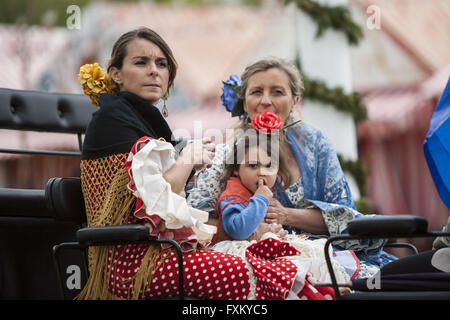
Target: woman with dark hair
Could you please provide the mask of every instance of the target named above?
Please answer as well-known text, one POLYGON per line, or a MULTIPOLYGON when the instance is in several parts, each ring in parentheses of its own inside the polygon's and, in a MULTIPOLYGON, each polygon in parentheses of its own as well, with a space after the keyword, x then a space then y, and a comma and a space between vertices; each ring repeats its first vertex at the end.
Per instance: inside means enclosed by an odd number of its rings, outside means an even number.
MULTIPOLYGON (((79 77, 87 94, 98 97, 99 110, 95 112, 86 132, 82 153, 81 169, 82 185, 89 226, 101 226, 131 224, 143 224, 155 227, 162 227, 161 223, 157 224, 144 210, 139 211, 142 215, 137 215, 137 211, 143 207, 131 190, 138 183, 129 184, 133 182, 130 155, 132 148, 137 156, 137 149, 153 140, 153 144, 165 144, 165 152, 173 152, 175 143, 169 126, 156 105, 160 99, 166 99, 176 75, 177 64, 168 45, 156 32, 147 28, 142 28, 125 33, 119 38, 113 48, 107 74, 102 74, 101 69, 92 64, 81 68, 79 77), (100 80, 108 84, 110 93, 97 94, 99 90, 103 89, 100 80)), ((177 283, 170 283, 177 280, 175 264, 171 262, 174 255, 172 251, 162 254, 162 250, 159 246, 130 245, 113 247, 95 247, 90 249, 89 259, 90 265, 90 278, 79 298, 95 299, 100 298, 144 298, 154 296, 169 296, 177 293, 177 283), (167 266, 173 264, 172 275, 176 274, 165 285, 164 291, 155 289, 164 285, 157 281, 159 267, 163 264, 167 266)), ((207 139, 189 144, 182 150, 170 168, 155 175, 160 175, 165 183, 163 187, 170 188, 171 193, 184 195, 184 187, 193 169, 209 164, 214 153, 214 146, 207 139)), ((190 239, 180 239, 188 246, 195 247, 199 240, 197 234, 189 232, 190 239)), ((203 224, 206 219, 194 221, 212 234, 214 230, 203 224)))
MULTIPOLYGON (((178 154, 174 148, 175 142, 168 124, 155 104, 168 96, 176 74, 177 64, 169 47, 161 37, 148 28, 141 28, 122 35, 114 46, 107 74, 97 64, 83 66, 80 70, 79 78, 85 92, 100 109, 95 113, 87 129, 82 151, 81 174, 88 226, 92 227, 133 224, 148 225, 151 238, 171 238, 178 242, 183 250, 185 295, 203 299, 283 299, 291 295, 313 299, 325 299, 321 292, 333 293, 329 288, 313 289, 305 277, 299 276, 295 265, 287 259, 278 259, 272 263, 274 268, 287 269, 283 274, 275 272, 272 281, 265 283, 267 273, 259 274, 261 247, 248 248, 251 260, 223 253, 202 249, 207 247, 216 231, 216 227, 207 224, 208 213, 188 206, 185 198, 184 187, 193 170, 211 165, 216 146, 208 139, 198 140, 187 145, 178 154)), ((178 294, 177 256, 173 248, 143 244, 100 247, 92 247, 89 251, 89 278, 78 299, 141 299, 170 297, 178 294)), ((282 255, 294 255, 298 253, 295 249, 288 251, 284 245, 282 255)))

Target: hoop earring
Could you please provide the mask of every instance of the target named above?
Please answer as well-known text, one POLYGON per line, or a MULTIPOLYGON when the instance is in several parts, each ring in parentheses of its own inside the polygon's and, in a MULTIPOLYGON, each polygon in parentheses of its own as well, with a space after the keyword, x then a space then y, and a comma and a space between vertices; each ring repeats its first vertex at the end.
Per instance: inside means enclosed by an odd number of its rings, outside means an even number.
POLYGON ((167 118, 169 116, 168 109, 166 105, 166 99, 168 98, 163 98, 163 104, 162 113, 165 118, 167 118))

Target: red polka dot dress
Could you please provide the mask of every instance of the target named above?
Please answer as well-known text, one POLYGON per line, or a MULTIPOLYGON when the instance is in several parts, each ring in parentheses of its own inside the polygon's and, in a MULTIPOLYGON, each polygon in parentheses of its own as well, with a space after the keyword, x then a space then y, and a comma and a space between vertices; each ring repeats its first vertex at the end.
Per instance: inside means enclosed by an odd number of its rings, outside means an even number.
MULTIPOLYGON (((184 292, 186 296, 206 300, 245 300, 249 299, 264 300, 277 300, 291 298, 293 293, 296 299, 311 300, 317 300, 334 299, 334 291, 328 287, 321 287, 315 288, 308 280, 308 275, 300 281, 302 286, 298 293, 292 292, 298 273, 297 268, 293 262, 281 257, 299 255, 299 252, 288 244, 272 238, 268 238, 251 245, 247 250, 245 259, 234 255, 206 250, 197 250, 183 254, 184 286, 184 292)), ((130 290, 134 290, 132 278, 138 271, 147 247, 143 245, 129 245, 119 247, 111 258, 110 292, 120 298, 129 298, 130 290)), ((178 262, 176 253, 171 249, 161 251, 160 257, 165 260, 162 266, 156 270, 152 277, 138 296, 142 299, 173 297, 178 295, 178 262)))

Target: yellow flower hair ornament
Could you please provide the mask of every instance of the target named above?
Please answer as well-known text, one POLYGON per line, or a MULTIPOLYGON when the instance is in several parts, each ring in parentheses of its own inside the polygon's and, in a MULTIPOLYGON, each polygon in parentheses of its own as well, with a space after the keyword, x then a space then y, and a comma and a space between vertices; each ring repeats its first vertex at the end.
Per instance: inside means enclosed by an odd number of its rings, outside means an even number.
POLYGON ((115 94, 117 90, 117 86, 106 71, 100 67, 98 63, 92 64, 86 64, 80 67, 80 71, 78 75, 78 81, 81 83, 83 91, 90 99, 92 104, 97 107, 99 106, 99 98, 100 94, 105 93, 115 94))

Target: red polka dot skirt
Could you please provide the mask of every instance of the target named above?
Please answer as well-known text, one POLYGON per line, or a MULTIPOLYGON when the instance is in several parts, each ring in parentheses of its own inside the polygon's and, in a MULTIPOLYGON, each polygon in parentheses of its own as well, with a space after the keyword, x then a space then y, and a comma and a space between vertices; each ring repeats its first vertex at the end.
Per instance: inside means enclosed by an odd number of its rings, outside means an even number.
MULTIPOLYGON (((308 280, 308 275, 303 279, 299 278, 299 273, 294 263, 285 257, 302 255, 301 253, 287 243, 269 238, 258 242, 248 247, 245 258, 208 250, 198 250, 183 254, 184 290, 186 296, 206 300, 245 300, 249 299, 266 300, 277 300, 289 298, 315 300, 334 299, 334 291, 329 287, 314 287, 308 280), (293 288, 297 288, 297 292, 293 292, 293 288)), ((127 245, 116 247, 115 253, 110 255, 110 275, 109 290, 116 296, 122 298, 129 298, 129 293, 133 288, 134 283, 131 279, 138 271, 146 251, 146 245, 127 245)), ((145 299, 173 297, 178 295, 178 262, 176 253, 172 250, 163 250, 159 256, 164 259, 163 265, 157 269, 140 294, 140 298, 145 299)))

